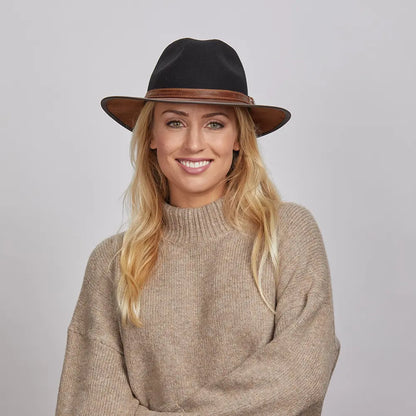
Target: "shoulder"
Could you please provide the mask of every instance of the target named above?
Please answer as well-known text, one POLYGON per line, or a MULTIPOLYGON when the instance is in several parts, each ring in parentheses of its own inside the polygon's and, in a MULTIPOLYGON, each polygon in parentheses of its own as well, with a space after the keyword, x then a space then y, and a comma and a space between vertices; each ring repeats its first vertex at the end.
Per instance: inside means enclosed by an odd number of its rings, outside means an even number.
POLYGON ((115 254, 116 251, 120 249, 122 244, 125 231, 108 236, 98 242, 95 246, 91 253, 97 253, 109 255, 115 254))
POLYGON ((279 215, 279 223, 283 230, 287 231, 291 230, 302 231, 320 231, 316 220, 313 214, 309 209, 302 205, 298 203, 289 201, 283 201, 280 205, 278 209, 279 215))
POLYGON ((121 247, 123 240, 124 235, 125 231, 119 233, 111 235, 101 240, 96 244, 91 253, 90 256, 102 256, 106 257, 114 255, 121 247))
POLYGON ((109 236, 99 241, 90 252, 86 268, 86 279, 92 281, 96 280, 100 276, 109 275, 107 274, 113 275, 117 270, 115 260, 121 248, 123 240, 124 232, 120 232, 109 236))
POLYGON ((301 289, 306 293, 313 289, 320 297, 324 294, 328 297, 328 290, 330 290, 330 270, 323 238, 321 232, 312 212, 307 208, 300 204, 292 202, 284 202, 280 207, 280 220, 278 234, 278 243, 280 259, 280 291, 284 290, 292 282, 294 286, 301 289))
POLYGON ((116 342, 110 340, 111 335, 115 330, 114 321, 115 323, 114 314, 116 302, 115 291, 117 280, 119 264, 116 260, 116 254, 122 243, 123 233, 119 233, 107 237, 99 241, 92 250, 89 256, 85 271, 82 285, 75 310, 70 325, 71 328, 82 334, 87 334, 95 338, 103 340, 108 346, 111 341, 118 348, 116 342))
POLYGON ((308 248, 308 250, 317 249, 323 249, 323 241, 322 234, 314 215, 313 214, 310 209, 298 203, 289 201, 283 201, 278 208, 279 216, 278 238, 282 244, 286 245, 286 247, 291 246, 294 251, 301 252, 308 248))

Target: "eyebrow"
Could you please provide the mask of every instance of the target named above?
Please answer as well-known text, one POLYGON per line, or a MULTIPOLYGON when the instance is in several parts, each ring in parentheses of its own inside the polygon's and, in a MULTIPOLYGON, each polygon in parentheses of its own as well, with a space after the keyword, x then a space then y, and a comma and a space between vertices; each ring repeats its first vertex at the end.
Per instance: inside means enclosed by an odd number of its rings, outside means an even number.
MULTIPOLYGON (((162 114, 168 113, 169 112, 174 113, 179 115, 188 117, 190 115, 187 113, 182 111, 169 109, 164 111, 163 110, 162 114)), ((226 113, 222 112, 214 112, 212 113, 206 114, 201 117, 204 118, 209 118, 218 115, 222 115, 228 118, 230 118, 226 113)))

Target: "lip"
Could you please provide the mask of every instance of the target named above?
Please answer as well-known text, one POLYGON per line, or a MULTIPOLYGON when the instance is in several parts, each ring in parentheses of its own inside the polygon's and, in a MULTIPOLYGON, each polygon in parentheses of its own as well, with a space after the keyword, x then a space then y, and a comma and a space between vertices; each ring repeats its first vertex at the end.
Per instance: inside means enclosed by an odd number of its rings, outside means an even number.
POLYGON ((190 174, 199 174, 207 170, 210 166, 213 160, 212 159, 204 158, 177 158, 176 160, 180 167, 186 172, 190 174), (186 166, 181 163, 180 164, 180 160, 194 162, 207 161, 211 162, 207 164, 207 165, 195 168, 186 166))
POLYGON ((212 161, 212 159, 208 158, 176 158, 176 160, 184 160, 194 162, 204 161, 209 160, 207 161, 212 161))

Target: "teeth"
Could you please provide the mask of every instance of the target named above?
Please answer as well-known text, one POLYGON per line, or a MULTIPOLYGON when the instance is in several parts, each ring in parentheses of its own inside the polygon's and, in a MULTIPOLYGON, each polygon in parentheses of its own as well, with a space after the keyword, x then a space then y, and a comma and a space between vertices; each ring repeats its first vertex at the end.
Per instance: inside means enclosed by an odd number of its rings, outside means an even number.
POLYGON ((195 168, 196 168, 208 165, 211 162, 208 160, 196 162, 193 162, 185 160, 179 160, 180 163, 188 167, 195 168))

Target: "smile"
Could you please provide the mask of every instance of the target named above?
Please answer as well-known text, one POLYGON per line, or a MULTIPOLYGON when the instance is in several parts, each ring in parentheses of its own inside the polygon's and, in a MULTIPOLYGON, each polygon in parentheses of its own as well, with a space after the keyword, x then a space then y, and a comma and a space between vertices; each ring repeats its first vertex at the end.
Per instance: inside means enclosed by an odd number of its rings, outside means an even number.
POLYGON ((178 162, 185 171, 192 174, 197 174, 203 172, 208 168, 212 161, 211 159, 201 159, 197 160, 181 159, 177 159, 178 162))
POLYGON ((199 168, 199 167, 208 165, 211 161, 212 160, 208 160, 196 161, 196 162, 188 160, 183 160, 179 159, 178 161, 183 165, 194 168, 199 168))

